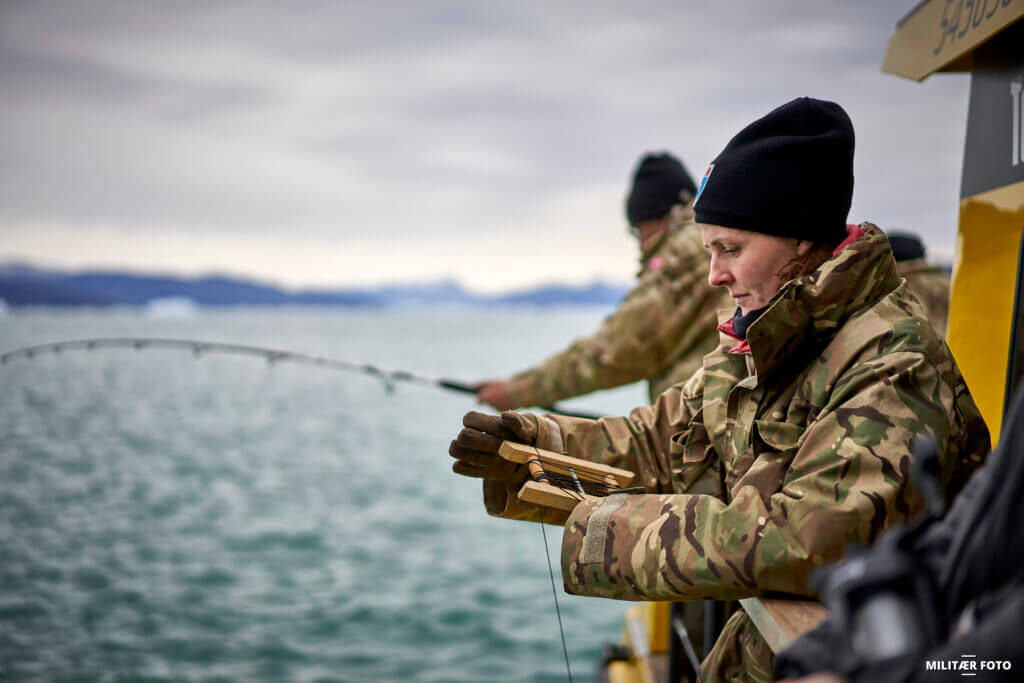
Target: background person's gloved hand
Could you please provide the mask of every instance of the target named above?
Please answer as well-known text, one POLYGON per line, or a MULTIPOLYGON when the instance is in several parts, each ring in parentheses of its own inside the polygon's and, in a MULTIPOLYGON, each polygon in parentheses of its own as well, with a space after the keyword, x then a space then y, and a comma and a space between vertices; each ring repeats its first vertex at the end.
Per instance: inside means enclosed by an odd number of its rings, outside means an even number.
POLYGON ((506 412, 499 417, 470 410, 463 418, 464 427, 450 444, 449 453, 456 461, 453 465, 453 471, 464 476, 503 481, 519 477, 524 466, 502 459, 497 453, 501 443, 506 440, 533 445, 538 435, 537 419, 533 414, 506 412))

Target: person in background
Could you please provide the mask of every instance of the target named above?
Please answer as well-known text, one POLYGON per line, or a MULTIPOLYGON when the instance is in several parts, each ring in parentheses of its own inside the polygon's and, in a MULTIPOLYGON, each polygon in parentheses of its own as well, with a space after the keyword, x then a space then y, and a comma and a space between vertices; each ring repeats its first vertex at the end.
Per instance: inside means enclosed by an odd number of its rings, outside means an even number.
POLYGON ((899 231, 886 231, 897 263, 897 272, 907 280, 908 286, 924 307, 928 317, 940 338, 945 338, 948 318, 950 291, 950 275, 944 268, 927 260, 924 246, 919 237, 911 233, 899 231))
POLYGON ((643 155, 634 172, 632 187, 626 202, 626 216, 639 243, 641 256, 637 283, 614 312, 605 319, 593 335, 576 340, 572 345, 541 363, 506 380, 478 383, 478 400, 499 410, 530 406, 549 406, 557 401, 646 379, 651 401, 672 384, 688 379, 700 365, 701 358, 717 345, 716 310, 729 304, 726 295, 707 284, 708 259, 693 221, 692 201, 697 189, 683 164, 669 153, 643 155))
MULTIPOLYGON (((731 600, 777 592, 811 596, 809 576, 813 568, 838 560, 850 544, 871 545, 887 526, 907 520, 924 505, 909 477, 915 437, 926 432, 937 442, 942 484, 952 496, 983 461, 990 447, 987 428, 945 343, 937 337, 899 277, 886 235, 873 224, 846 225, 853 189, 854 131, 847 113, 834 102, 799 97, 740 130, 709 167, 693 205, 704 245, 710 255, 710 284, 727 289, 737 308, 720 326, 721 342, 687 383, 671 386, 650 406, 637 407, 627 416, 594 420, 514 412, 493 416, 470 411, 449 450, 457 474, 482 478, 485 509, 494 516, 539 520, 543 510, 519 500, 516 494, 529 472, 496 456, 502 440, 511 440, 632 471, 642 492, 582 500, 566 516, 560 561, 565 589, 573 594, 632 600, 731 600)), ((772 681, 772 651, 743 610, 733 614, 701 668, 702 681, 772 681)))

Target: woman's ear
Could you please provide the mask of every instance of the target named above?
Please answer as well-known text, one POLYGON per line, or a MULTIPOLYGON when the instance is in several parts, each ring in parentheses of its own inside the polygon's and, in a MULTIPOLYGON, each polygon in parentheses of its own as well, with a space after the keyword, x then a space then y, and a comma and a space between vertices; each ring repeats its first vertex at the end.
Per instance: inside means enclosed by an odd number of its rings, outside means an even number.
POLYGON ((797 240, 797 254, 799 257, 803 257, 807 255, 814 247, 814 243, 810 241, 806 240, 797 240))

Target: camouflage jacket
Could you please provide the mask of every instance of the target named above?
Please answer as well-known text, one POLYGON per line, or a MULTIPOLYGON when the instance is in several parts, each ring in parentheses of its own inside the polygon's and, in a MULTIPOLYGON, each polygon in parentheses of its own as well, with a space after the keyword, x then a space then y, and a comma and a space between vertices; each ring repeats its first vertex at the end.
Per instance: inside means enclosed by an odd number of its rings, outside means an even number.
POLYGON ((672 210, 670 226, 660 242, 643 261, 637 284, 594 334, 577 340, 567 349, 550 357, 541 364, 510 379, 507 388, 512 404, 519 406, 545 406, 563 399, 647 379, 652 400, 671 385, 688 379, 700 366, 701 358, 717 346, 716 310, 727 303, 724 291, 711 288, 707 281, 709 262, 690 207, 678 205, 672 210))
MULTIPOLYGON (((774 591, 809 595, 808 575, 815 566, 837 560, 850 543, 870 544, 884 527, 914 515, 923 503, 909 483, 912 439, 921 434, 932 434, 940 445, 944 481, 955 492, 989 452, 988 432, 948 349, 923 318, 923 310, 898 276, 887 240, 875 226, 864 224, 864 233, 810 274, 786 283, 769 308, 748 330, 749 353, 731 353, 737 342, 723 335, 721 346, 704 358, 702 369, 686 384, 670 388, 651 406, 636 408, 629 417, 586 420, 550 415, 540 417, 537 445, 634 471, 649 494, 619 495, 577 505, 565 524, 562 549, 563 580, 569 593, 633 600, 737 599, 774 591)), ((725 650, 745 661, 743 672, 771 672, 770 652, 751 626, 731 623, 728 633, 754 632, 725 650)), ((484 492, 490 514, 528 519, 539 513, 511 498, 503 511, 493 483, 484 492)))
POLYGON ((948 318, 950 294, 950 276, 943 268, 924 259, 913 259, 896 263, 898 274, 907 280, 908 287, 924 306, 926 317, 936 330, 940 338, 945 338, 948 318))

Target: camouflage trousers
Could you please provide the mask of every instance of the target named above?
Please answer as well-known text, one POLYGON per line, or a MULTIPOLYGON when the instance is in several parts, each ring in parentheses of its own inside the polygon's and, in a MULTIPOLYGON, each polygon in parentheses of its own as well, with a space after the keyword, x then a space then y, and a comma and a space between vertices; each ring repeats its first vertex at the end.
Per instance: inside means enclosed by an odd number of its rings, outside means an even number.
POLYGON ((772 670, 774 659, 773 653, 757 629, 744 611, 740 609, 729 618, 713 648, 701 665, 700 679, 705 683, 716 683, 728 681, 738 681, 760 683, 771 683, 774 679, 772 670))

